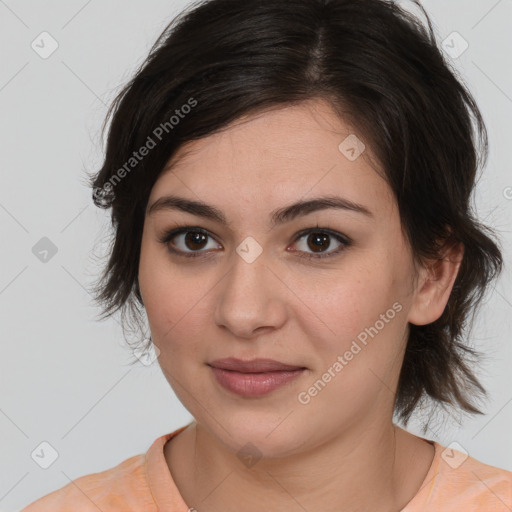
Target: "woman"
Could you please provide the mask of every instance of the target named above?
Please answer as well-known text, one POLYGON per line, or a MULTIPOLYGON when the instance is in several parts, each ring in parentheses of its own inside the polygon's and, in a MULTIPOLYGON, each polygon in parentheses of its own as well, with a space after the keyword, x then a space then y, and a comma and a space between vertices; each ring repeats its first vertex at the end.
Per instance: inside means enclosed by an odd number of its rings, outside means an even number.
POLYGON ((47 511, 261 511, 506 511, 512 508, 512 473, 470 458, 459 445, 446 447, 408 432, 393 422, 394 413, 403 423, 424 403, 447 405, 472 414, 480 412, 475 401, 486 395, 468 363, 472 352, 463 328, 502 266, 501 249, 474 217, 470 204, 480 153, 486 156, 486 129, 474 100, 443 59, 427 16, 429 30, 393 3, 381 0, 208 0, 189 9, 164 31, 144 64, 113 104, 104 166, 91 180, 95 204, 111 208, 116 240, 97 291, 107 317, 120 309, 142 323, 146 314, 163 373, 195 421, 155 440, 147 453, 127 459, 114 468, 84 476, 29 505, 24 512, 47 511))

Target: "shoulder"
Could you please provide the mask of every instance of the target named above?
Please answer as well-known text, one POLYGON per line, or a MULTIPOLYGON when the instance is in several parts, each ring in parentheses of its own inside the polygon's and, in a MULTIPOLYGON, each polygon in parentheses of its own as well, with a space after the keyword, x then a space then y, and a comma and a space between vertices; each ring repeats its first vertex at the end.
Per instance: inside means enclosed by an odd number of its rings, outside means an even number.
POLYGON ((156 510, 145 474, 145 454, 140 454, 127 459, 116 466, 101 472, 93 473, 79 477, 63 487, 44 496, 24 508, 21 512, 69 512, 79 510, 83 512, 98 512, 98 508, 104 512, 111 512, 121 510, 129 510, 128 507, 136 506, 148 512, 156 510))
MULTIPOLYGON (((436 510, 436 512, 471 512, 475 511, 510 512, 512 508, 512 472, 486 464, 468 455, 461 446, 456 443, 444 446, 436 442, 434 460, 418 496, 418 501, 414 500, 414 504, 421 505, 421 510, 427 511, 436 510)), ((405 508, 409 512, 417 509, 405 508)))

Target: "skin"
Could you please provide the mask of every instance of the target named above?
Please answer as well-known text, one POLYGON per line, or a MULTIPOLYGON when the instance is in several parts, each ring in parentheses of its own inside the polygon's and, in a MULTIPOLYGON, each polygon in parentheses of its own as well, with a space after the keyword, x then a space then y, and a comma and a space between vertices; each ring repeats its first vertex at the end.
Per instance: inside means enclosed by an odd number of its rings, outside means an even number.
MULTIPOLYGON (((369 146, 354 162, 345 157, 337 147, 354 129, 336 116, 328 103, 317 99, 293 106, 279 108, 238 120, 220 133, 183 145, 152 188, 148 204, 167 194, 203 201, 221 210, 229 221, 228 226, 178 210, 160 210, 145 216, 138 281, 163 373, 181 402, 196 420, 164 447, 168 467, 187 505, 201 512, 262 511, 397 511, 404 507, 419 490, 435 454, 432 445, 392 424, 393 403, 410 323, 421 325, 435 321, 443 312, 460 265, 462 251, 453 249, 434 265, 414 268, 411 250, 402 233, 396 202, 386 181, 376 172, 369 146), (262 397, 246 398, 220 388, 207 362, 230 356, 245 359, 264 357, 308 368, 299 378, 262 397), (271 212, 295 202, 333 193, 366 206, 374 216, 338 209, 324 209, 271 228, 269 222, 271 212), (372 326, 397 302, 402 308, 307 405, 298 402, 298 393, 308 390, 366 328, 372 326), (316 254, 310 235, 297 239, 298 231, 315 227, 331 229, 352 238, 352 244, 330 258, 311 260, 299 258, 298 253, 316 254), (201 246, 186 244, 184 235, 178 235, 166 245, 157 240, 162 233, 179 225, 204 228, 212 235, 201 246), (259 243, 263 252, 249 264, 235 250, 248 235, 259 243), (236 453, 250 441, 262 456, 251 468, 243 464, 236 453), (167 246, 190 253, 196 249, 209 256, 188 258, 170 253, 167 246)), ((332 254, 341 244, 332 236, 318 250, 332 254)))

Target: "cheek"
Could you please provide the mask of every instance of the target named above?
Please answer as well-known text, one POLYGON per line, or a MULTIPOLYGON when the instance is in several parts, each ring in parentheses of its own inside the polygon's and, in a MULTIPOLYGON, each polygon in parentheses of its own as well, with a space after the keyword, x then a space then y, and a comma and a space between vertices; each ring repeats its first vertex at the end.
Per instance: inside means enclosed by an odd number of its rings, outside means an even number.
POLYGON ((144 297, 147 315, 155 343, 162 346, 161 350, 165 350, 166 345, 188 344, 193 341, 201 322, 202 307, 194 293, 180 288, 178 279, 167 279, 160 275, 156 278, 147 280, 144 297))
POLYGON ((153 340, 158 346, 185 313, 183 291, 171 270, 171 266, 165 263, 160 251, 151 244, 145 242, 143 237, 139 267, 139 285, 149 323, 151 328, 153 340))
MULTIPOLYGON (((322 371, 329 367, 342 355, 354 369, 360 365, 383 370, 394 360, 402 344, 403 335, 407 325, 405 313, 407 309, 404 283, 406 282, 404 262, 393 263, 393 256, 381 252, 358 256, 356 265, 348 265, 333 278, 325 281, 322 294, 319 287, 314 291, 310 291, 303 299, 306 306, 314 305, 309 309, 303 307, 302 313, 296 312, 296 317, 302 319, 302 329, 312 341, 321 359, 322 371)), ((303 290, 309 289, 304 285, 303 290)))
POLYGON ((310 306, 313 311, 317 313, 318 319, 323 321, 327 327, 337 335, 352 334, 357 330, 374 322, 380 313, 385 311, 394 302, 390 276, 386 276, 381 267, 376 265, 360 266, 356 267, 348 266, 322 279, 322 286, 319 281, 312 287, 312 283, 302 286, 301 291, 309 290, 304 296, 304 306, 310 306))
POLYGON ((311 399, 312 406, 320 411, 337 403, 341 408, 329 413, 338 416, 341 421, 347 421, 372 407, 376 400, 390 398, 400 369, 404 330, 407 324, 404 306, 401 302, 398 287, 393 286, 393 279, 376 268, 370 271, 359 274, 359 278, 347 278, 332 286, 322 302, 317 302, 314 309, 326 325, 322 325, 311 313, 303 316, 301 330, 306 331, 313 362, 313 375, 302 391, 301 399, 311 399))
POLYGON ((197 355, 200 342, 205 338, 203 331, 209 317, 208 312, 208 292, 215 283, 209 284, 207 279, 195 280, 190 277, 190 273, 186 274, 175 265, 171 265, 165 258, 152 247, 145 251, 141 251, 141 256, 139 268, 139 284, 154 343, 160 350, 162 360, 170 364, 182 360, 183 355, 197 355))

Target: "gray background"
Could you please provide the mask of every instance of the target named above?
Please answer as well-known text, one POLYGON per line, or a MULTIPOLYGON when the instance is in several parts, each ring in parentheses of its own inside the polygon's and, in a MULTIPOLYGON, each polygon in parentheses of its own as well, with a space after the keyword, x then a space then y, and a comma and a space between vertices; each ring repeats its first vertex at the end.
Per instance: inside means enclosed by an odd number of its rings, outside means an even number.
MULTIPOLYGON (((118 321, 98 322, 87 288, 99 273, 109 222, 108 214, 95 208, 84 182, 84 171, 98 170, 102 155, 100 127, 110 101, 140 63, 163 28, 188 2, 156 0, 150 2, 111 0, 33 1, 0 0, 0 112, 0 214, 1 236, 0 304, 2 347, 0 374, 0 423, 1 445, 0 512, 19 510, 28 503, 82 475, 110 468, 130 456, 145 452, 154 439, 191 421, 162 375, 157 364, 128 366, 133 356, 124 341, 118 321), (59 43, 56 51, 44 60, 30 45, 45 30, 59 43), (30 455, 44 441, 58 451, 58 458, 46 469, 41 468, 30 455), (32 250, 46 236, 58 251, 43 263, 32 250)), ((466 52, 452 60, 476 98, 488 125, 491 147, 489 162, 478 185, 476 203, 479 216, 501 234, 507 267, 481 310, 472 340, 488 357, 479 375, 491 394, 485 416, 464 420, 463 426, 438 423, 424 436, 447 445, 456 440, 472 456, 489 464, 512 470, 512 351, 510 342, 512 321, 511 252, 512 174, 510 160, 512 97, 512 0, 425 0, 423 4, 433 18, 440 41, 456 31, 470 44, 466 52)), ((461 48, 457 40, 447 39, 449 46, 461 48)), ((420 434, 417 421, 408 429, 420 434)), ((47 38, 43 48, 51 48, 47 38)))

